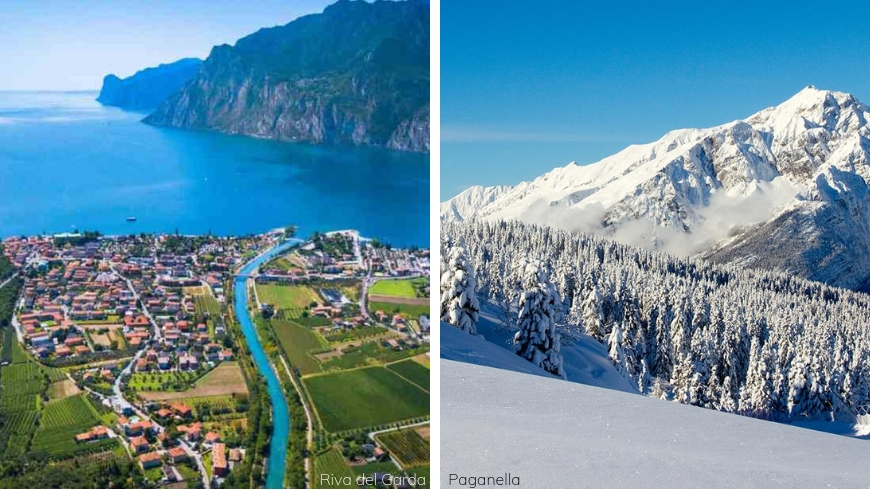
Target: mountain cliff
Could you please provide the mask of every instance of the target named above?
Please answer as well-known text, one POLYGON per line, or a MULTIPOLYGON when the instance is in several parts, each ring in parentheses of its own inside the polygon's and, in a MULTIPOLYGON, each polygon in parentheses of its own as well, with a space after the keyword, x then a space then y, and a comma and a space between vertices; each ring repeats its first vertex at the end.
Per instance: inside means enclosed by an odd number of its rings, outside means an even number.
POLYGON ((398 150, 425 152, 429 151, 429 4, 421 0, 398 2, 380 0, 373 2, 341 0, 318 14, 303 16, 286 25, 261 30, 238 41, 235 46, 223 45, 214 48, 196 77, 144 120, 149 124, 217 131, 286 141, 383 146, 398 150))
POLYGON ((127 78, 122 79, 113 74, 108 75, 104 78, 102 87, 97 100, 103 104, 133 110, 152 110, 156 108, 193 78, 199 70, 202 64, 202 60, 191 58, 185 58, 169 64, 162 64, 156 67, 146 68, 127 78))
POLYGON ((442 215, 442 219, 461 220, 467 215, 482 219, 515 219, 601 234, 622 241, 685 255, 699 254, 711 260, 787 271, 812 279, 852 289, 866 289, 870 281, 870 196, 868 192, 870 143, 870 109, 850 94, 816 89, 811 85, 780 105, 760 111, 748 118, 712 128, 674 130, 654 143, 632 146, 599 162, 585 166, 571 164, 519 185, 478 207, 464 207, 461 215, 442 215))

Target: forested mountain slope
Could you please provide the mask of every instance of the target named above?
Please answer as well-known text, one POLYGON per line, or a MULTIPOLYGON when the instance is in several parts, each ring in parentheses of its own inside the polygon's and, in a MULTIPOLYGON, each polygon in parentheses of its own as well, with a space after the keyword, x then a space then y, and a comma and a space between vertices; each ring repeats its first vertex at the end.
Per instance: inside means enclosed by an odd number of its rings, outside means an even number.
POLYGON ((870 296, 778 273, 680 258, 587 235, 517 222, 442 223, 442 246, 463 242, 477 279, 480 301, 516 312, 521 265, 531 258, 544 260, 561 300, 563 338, 583 331, 604 343, 615 365, 643 393, 701 407, 777 420, 851 420, 866 410, 870 388, 870 296))

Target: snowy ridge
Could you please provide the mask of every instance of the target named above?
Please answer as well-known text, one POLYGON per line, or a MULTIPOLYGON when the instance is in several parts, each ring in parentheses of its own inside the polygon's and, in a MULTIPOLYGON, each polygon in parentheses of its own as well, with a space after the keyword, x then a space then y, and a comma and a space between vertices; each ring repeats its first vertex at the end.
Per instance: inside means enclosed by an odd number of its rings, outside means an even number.
POLYGON ((477 210, 491 203, 505 193, 511 190, 511 186, 494 186, 490 187, 476 186, 472 186, 447 202, 441 203, 440 210, 440 219, 444 221, 462 221, 466 219, 471 219, 475 214, 477 210))
POLYGON ((709 259, 787 270, 814 279, 857 290, 870 279, 870 205, 868 156, 870 152, 870 109, 847 93, 820 90, 810 86, 776 107, 767 108, 747 118, 707 129, 683 129, 669 132, 656 142, 633 146, 591 165, 581 166, 571 163, 518 186, 487 193, 483 187, 442 203, 442 220, 455 221, 478 218, 490 220, 510 219, 599 234, 623 242, 689 256, 714 250, 709 259))

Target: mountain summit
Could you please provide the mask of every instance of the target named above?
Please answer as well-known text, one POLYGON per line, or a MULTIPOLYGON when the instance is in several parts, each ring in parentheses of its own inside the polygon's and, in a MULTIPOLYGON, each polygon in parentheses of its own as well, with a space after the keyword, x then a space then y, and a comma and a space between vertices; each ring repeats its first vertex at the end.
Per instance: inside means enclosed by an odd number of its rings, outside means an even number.
POLYGON ((398 2, 381 0, 373 2, 341 0, 318 14, 303 16, 283 26, 263 29, 239 40, 235 46, 223 45, 214 48, 196 77, 144 121, 156 125, 212 130, 286 141, 383 146, 400 150, 429 152, 429 4, 420 0, 398 2))
POLYGON ((612 156, 586 166, 570 164, 508 189, 476 190, 474 196, 489 196, 473 206, 463 194, 442 205, 442 220, 481 219, 515 219, 601 234, 622 241, 685 255, 699 254, 715 261, 736 262, 744 265, 785 270, 805 277, 853 289, 866 289, 870 280, 870 200, 868 196, 870 141, 870 109, 848 93, 820 90, 810 85, 778 106, 765 109, 742 120, 707 129, 673 130, 654 143, 631 146, 612 156))

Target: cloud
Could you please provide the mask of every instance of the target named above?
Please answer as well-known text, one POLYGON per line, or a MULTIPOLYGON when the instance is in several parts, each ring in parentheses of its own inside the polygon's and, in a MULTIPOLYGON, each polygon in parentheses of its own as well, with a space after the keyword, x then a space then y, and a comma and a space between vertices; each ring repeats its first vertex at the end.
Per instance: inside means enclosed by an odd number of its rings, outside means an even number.
POLYGON ((739 233, 747 227, 770 220, 779 210, 793 202, 801 190, 783 177, 777 177, 772 182, 754 182, 748 193, 730 193, 720 189, 711 196, 709 205, 695 210, 697 221, 690 234, 678 229, 657 224, 647 218, 627 219, 605 229, 602 224, 607 210, 598 202, 584 203, 573 206, 554 206, 546 199, 540 199, 529 206, 518 218, 522 221, 541 224, 571 231, 576 231, 599 235, 621 243, 669 253, 676 256, 692 256, 709 249, 717 243, 739 233))

